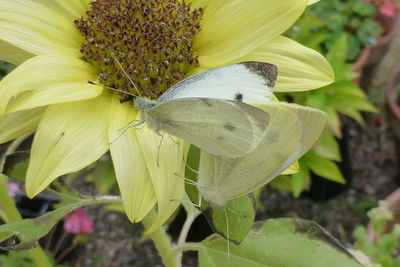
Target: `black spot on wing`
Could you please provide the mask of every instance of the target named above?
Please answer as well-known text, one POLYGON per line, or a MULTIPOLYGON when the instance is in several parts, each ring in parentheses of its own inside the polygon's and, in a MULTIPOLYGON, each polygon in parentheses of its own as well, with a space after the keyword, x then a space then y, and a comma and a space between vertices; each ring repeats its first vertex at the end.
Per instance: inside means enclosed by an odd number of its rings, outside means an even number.
POLYGON ((239 102, 243 102, 243 94, 239 92, 238 91, 235 95, 234 100, 238 101, 239 102))
POLYGON ((237 128, 236 127, 229 123, 228 123, 224 125, 224 128, 227 130, 232 132, 233 131, 237 128))
POLYGON ((272 88, 276 85, 275 84, 277 77, 278 71, 276 66, 272 64, 262 62, 252 61, 247 61, 249 62, 245 62, 239 63, 245 65, 251 72, 255 73, 263 78, 267 86, 272 88))

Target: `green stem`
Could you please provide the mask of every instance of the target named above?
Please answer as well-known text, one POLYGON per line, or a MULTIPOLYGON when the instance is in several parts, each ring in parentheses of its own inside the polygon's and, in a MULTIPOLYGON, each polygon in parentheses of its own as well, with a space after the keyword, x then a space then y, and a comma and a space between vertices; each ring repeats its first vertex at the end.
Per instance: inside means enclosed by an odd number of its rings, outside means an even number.
MULTIPOLYGON (((182 263, 178 262, 177 257, 170 257, 169 255, 171 254, 172 250, 172 244, 170 239, 163 227, 160 227, 160 228, 148 235, 150 236, 150 237, 153 241, 163 262, 166 267, 180 267, 182 263)), ((150 212, 142 222, 145 228, 148 229, 152 224, 155 218, 155 217, 154 213, 150 212)))
POLYGON ((169 256, 170 258, 174 259, 184 252, 187 251, 198 251, 201 249, 201 245, 199 243, 191 242, 186 242, 188 243, 184 243, 175 247, 174 247, 169 256))
POLYGON ((181 230, 178 240, 177 244, 179 245, 183 244, 186 240, 188 233, 194 221, 201 213, 200 211, 196 210, 193 213, 189 214, 188 215, 181 230))
MULTIPOLYGON (((199 210, 195 209, 192 213, 188 213, 185 221, 180 233, 177 244, 179 246, 185 243, 187 236, 192 225, 194 221, 201 213, 199 210)), ((182 253, 179 253, 179 254, 175 256, 180 263, 182 260, 182 253)))
MULTIPOLYGON (((7 222, 13 222, 23 220, 12 198, 8 194, 7 183, 7 179, 1 175, 0 178, 0 200, 1 206, 7 218, 7 222)), ((39 246, 32 249, 28 250, 31 258, 37 266, 44 267, 51 267, 53 266, 49 260, 47 256, 40 246, 39 246)))

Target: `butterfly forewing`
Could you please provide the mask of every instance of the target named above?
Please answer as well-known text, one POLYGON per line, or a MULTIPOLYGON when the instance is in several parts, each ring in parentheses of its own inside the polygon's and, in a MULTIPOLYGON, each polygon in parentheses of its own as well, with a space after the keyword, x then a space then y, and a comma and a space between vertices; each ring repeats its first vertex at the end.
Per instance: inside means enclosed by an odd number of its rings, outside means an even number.
POLYGON ((234 100, 252 104, 259 103, 264 103, 270 101, 277 76, 277 67, 271 64, 262 62, 248 61, 208 70, 185 79, 175 85, 168 90, 158 99, 158 103, 162 103, 172 99, 191 98, 196 97, 221 99, 230 100, 234 100))
POLYGON ((233 158, 239 157, 250 152, 256 148, 263 134, 268 126, 269 116, 265 111, 241 102, 208 98, 184 98, 165 102, 158 105, 151 109, 148 114, 152 118, 157 118, 157 129, 161 130, 183 139, 207 151, 212 154, 233 158))

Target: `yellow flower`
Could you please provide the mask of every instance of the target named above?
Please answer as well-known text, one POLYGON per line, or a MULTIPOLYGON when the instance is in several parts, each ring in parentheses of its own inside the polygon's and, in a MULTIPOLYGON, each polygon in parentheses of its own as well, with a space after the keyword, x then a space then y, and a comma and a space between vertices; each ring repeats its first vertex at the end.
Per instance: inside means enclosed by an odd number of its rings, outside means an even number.
POLYGON ((135 93, 110 55, 115 55, 144 94, 154 99, 173 83, 189 74, 239 61, 252 60, 269 62, 277 65, 279 69, 276 91, 308 90, 324 86, 332 82, 333 72, 328 62, 320 54, 280 35, 297 20, 307 6, 307 0, 260 0, 256 1, 240 0, 194 0, 190 1, 132 0, 120 0, 115 6, 108 0, 70 0, 0 0, 0 58, 18 66, 0 82, 0 144, 36 129, 26 181, 27 194, 33 198, 59 176, 81 170, 98 159, 110 150, 126 214, 132 222, 139 222, 157 203, 158 217, 149 231, 156 229, 174 212, 179 203, 184 193, 184 181, 174 174, 182 174, 185 166, 183 159, 187 148, 185 143, 178 141, 179 145, 169 138, 165 138, 159 151, 160 136, 145 127, 140 130, 131 129, 120 136, 120 130, 134 119, 139 119, 139 115, 130 102, 124 102, 125 96, 87 82, 96 81, 135 93))

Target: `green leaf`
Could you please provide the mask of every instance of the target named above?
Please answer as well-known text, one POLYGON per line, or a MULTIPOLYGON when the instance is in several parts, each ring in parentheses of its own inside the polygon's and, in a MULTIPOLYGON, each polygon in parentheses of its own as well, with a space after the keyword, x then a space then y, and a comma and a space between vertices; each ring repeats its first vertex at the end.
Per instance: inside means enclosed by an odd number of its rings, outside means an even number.
POLYGON ((5 161, 4 167, 2 173, 3 173, 9 177, 11 177, 19 179, 25 179, 28 166, 29 155, 29 151, 23 152, 22 151, 17 153, 12 153, 6 156, 5 161))
POLYGON ((364 120, 360 112, 354 109, 350 108, 338 108, 338 111, 344 114, 353 119, 357 122, 362 125, 364 125, 364 120))
POLYGON ((292 182, 288 175, 281 175, 276 178, 272 180, 269 184, 270 185, 275 188, 281 191, 292 192, 292 182))
POLYGON ((0 247, 2 249, 26 249, 26 247, 30 247, 35 245, 38 240, 49 232, 58 221, 62 219, 66 215, 71 212, 76 208, 84 206, 93 204, 108 203, 115 202, 115 200, 106 199, 98 198, 88 198, 86 199, 77 199, 72 203, 59 208, 42 216, 32 219, 26 219, 19 221, 11 223, 0 225, 0 242, 1 242, 12 236, 14 236, 21 240, 21 243, 12 246, 0 247))
MULTIPOLYGON (((191 145, 189 149, 187 159, 186 161, 185 176, 188 180, 189 179, 195 183, 196 181, 197 183, 197 171, 199 168, 200 156, 201 150, 197 147, 193 145, 191 145)), ((196 186, 193 184, 187 182, 185 185, 186 192, 191 201, 196 204, 199 204, 200 200, 199 194, 196 186)), ((207 203, 204 201, 201 206, 201 209, 206 209, 207 203)))
POLYGON ((199 266, 216 266, 221 267, 244 266, 248 267, 257 266, 280 267, 284 266, 289 267, 316 267, 327 266, 358 267, 362 267, 354 258, 343 246, 320 226, 313 222, 297 219, 271 219, 264 222, 255 223, 249 234, 243 242, 239 245, 230 244, 230 264, 228 261, 228 254, 227 241, 215 235, 212 235, 201 243, 199 249, 199 266))
POLYGON ((354 1, 354 3, 352 6, 352 10, 354 13, 359 15, 363 17, 372 16, 376 13, 376 9, 373 4, 374 3, 368 3, 364 1, 354 1))
POLYGON ((310 180, 310 176, 309 169, 307 165, 307 163, 304 159, 300 159, 299 161, 300 169, 298 173, 292 174, 291 178, 292 188, 292 192, 295 197, 298 197, 303 191, 309 182, 310 180))
POLYGON ((326 93, 324 91, 320 90, 315 90, 311 92, 309 92, 306 102, 306 105, 312 107, 319 109, 320 109, 326 105, 327 97, 326 93))
POLYGON ((377 109, 367 100, 361 97, 348 95, 335 94, 330 96, 327 100, 327 104, 335 108, 336 109, 351 109, 364 111, 373 112, 377 112, 377 109))
MULTIPOLYGON (((219 209, 211 206, 206 200, 202 199, 201 204, 199 208, 206 217, 211 227, 216 232, 236 243, 240 243, 247 235, 250 229, 255 217, 254 204, 254 200, 255 199, 248 195, 240 198, 229 201, 224 209, 219 209)), ((200 149, 192 145, 189 150, 187 160, 187 166, 185 172, 185 177, 195 182, 197 181, 197 175, 196 171, 198 170, 200 154, 200 149)), ((188 196, 192 202, 198 204, 199 200, 199 194, 195 185, 187 183, 186 186, 186 191, 188 196)))
POLYGON ((327 121, 327 125, 330 129, 337 137, 341 138, 342 135, 341 130, 341 123, 339 117, 337 113, 334 108, 330 106, 326 106, 321 109, 328 115, 327 121))
POLYGON ((356 60, 359 55, 361 51, 361 44, 360 40, 353 35, 351 34, 346 34, 347 40, 347 47, 348 45, 347 54, 347 61, 351 62, 356 60))
POLYGON ((314 145, 313 149, 317 155, 327 159, 332 160, 339 162, 341 161, 341 157, 340 148, 338 142, 335 138, 329 131, 325 130, 324 130, 320 136, 318 142, 314 145))
POLYGON ((325 90, 328 95, 336 95, 340 94, 343 95, 354 96, 362 98, 367 99, 366 95, 365 94, 359 86, 348 80, 346 81, 338 81, 331 84, 323 88, 324 92, 325 90))
POLYGON ((247 236, 254 221, 255 217, 254 205, 255 205, 253 196, 247 195, 233 200, 228 201, 226 207, 221 209, 210 207, 204 211, 204 215, 205 215, 214 231, 218 233, 222 236, 231 241, 238 244, 247 236))
POLYGON ((302 158, 307 161, 306 162, 311 171, 312 171, 318 175, 327 179, 330 180, 343 184, 347 183, 346 182, 345 178, 344 178, 339 169, 335 163, 329 160, 323 158, 319 156, 313 151, 312 150, 305 154, 306 155, 302 158))
POLYGON ((326 57, 331 64, 336 74, 336 71, 341 69, 344 64, 345 64, 347 55, 347 42, 346 35, 342 34, 331 46, 328 53, 326 57))

